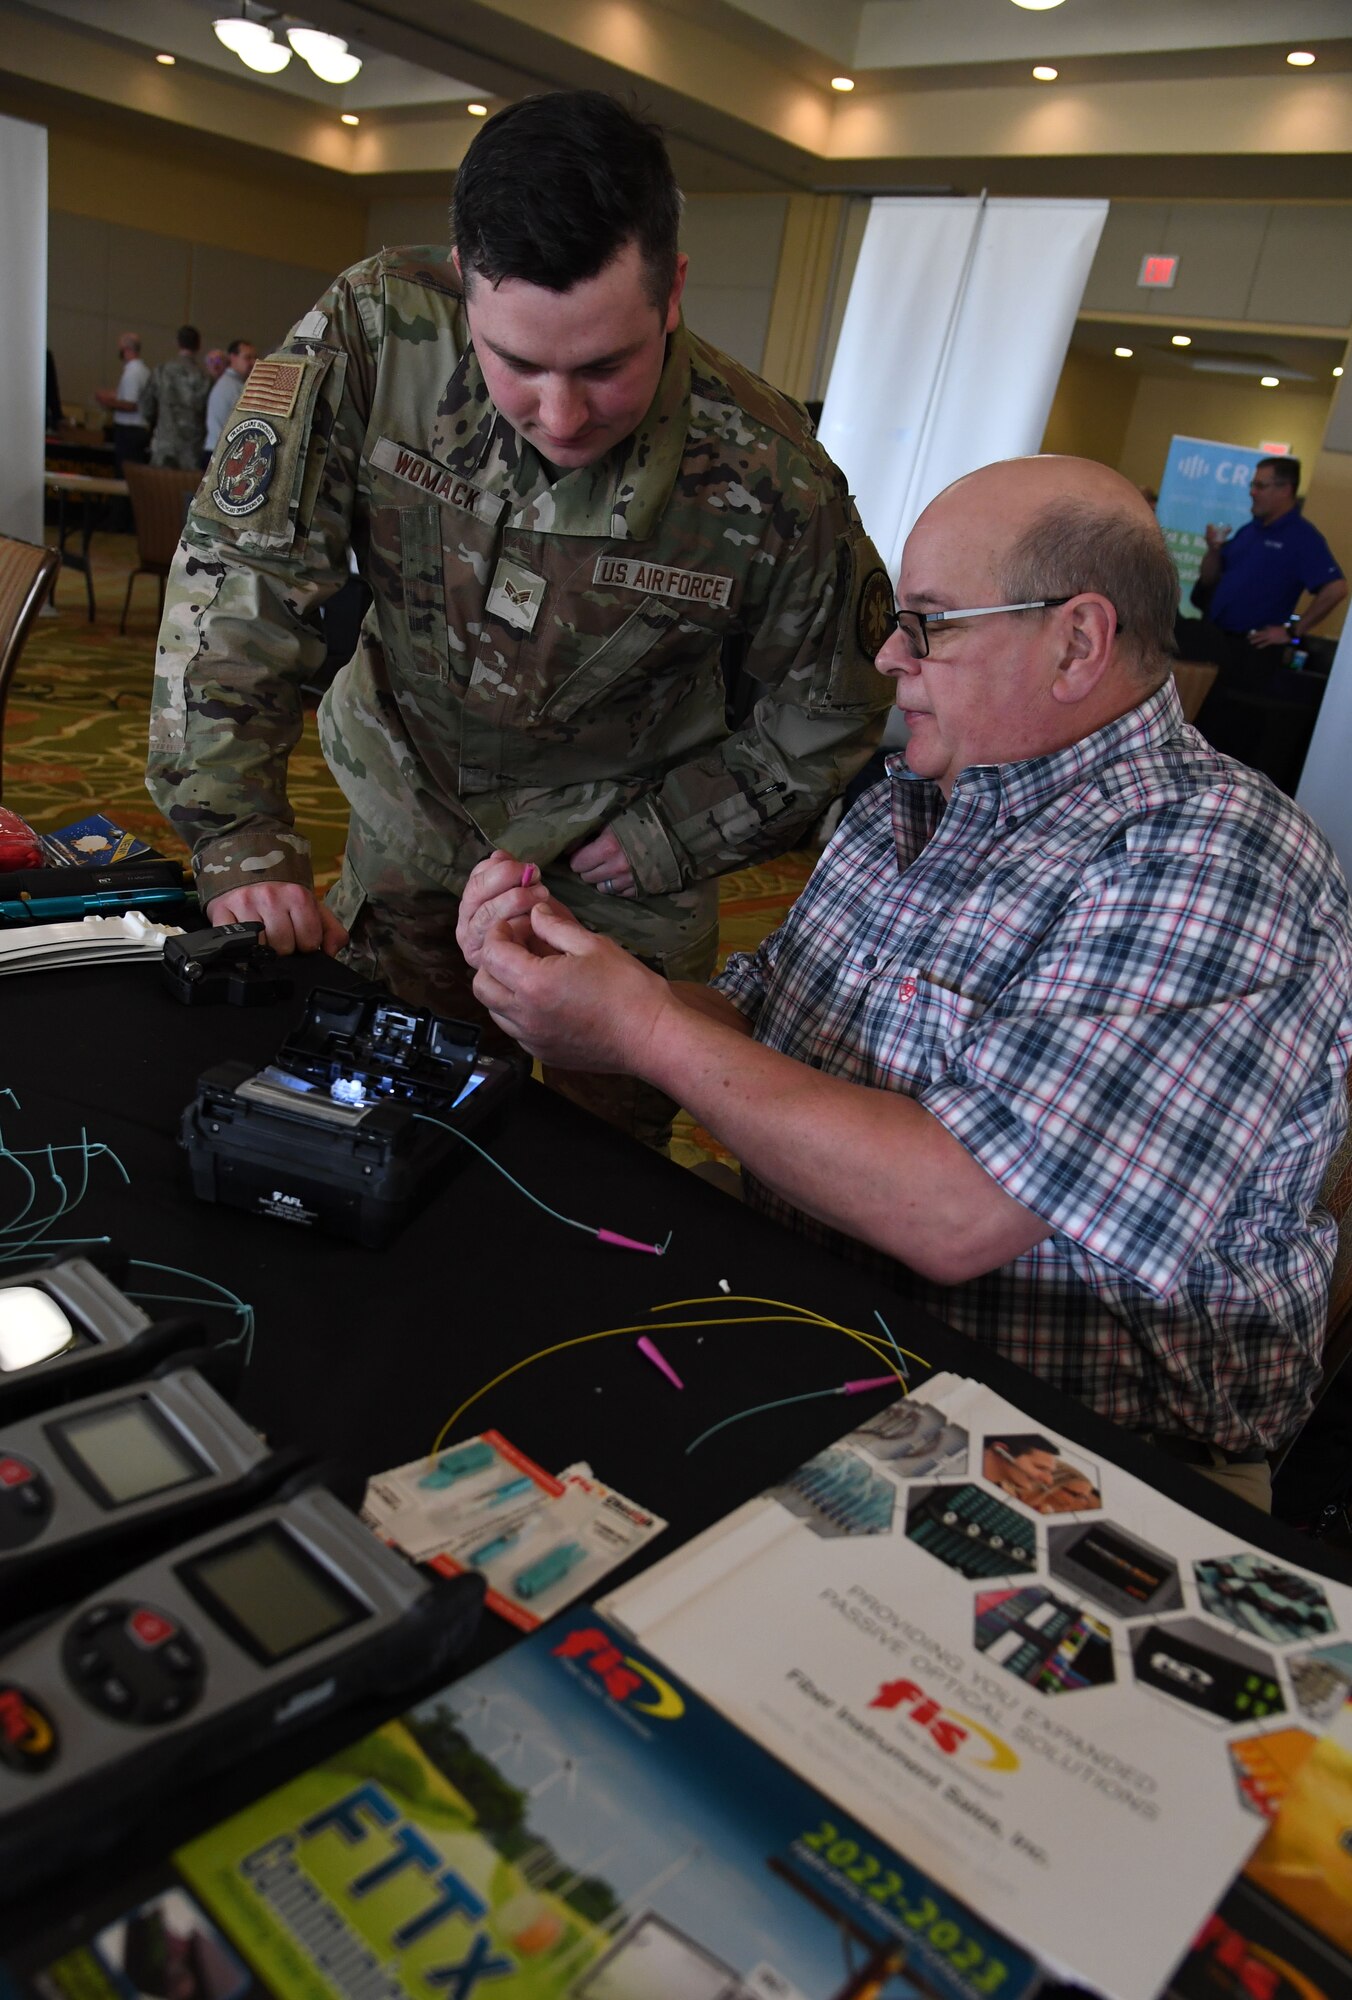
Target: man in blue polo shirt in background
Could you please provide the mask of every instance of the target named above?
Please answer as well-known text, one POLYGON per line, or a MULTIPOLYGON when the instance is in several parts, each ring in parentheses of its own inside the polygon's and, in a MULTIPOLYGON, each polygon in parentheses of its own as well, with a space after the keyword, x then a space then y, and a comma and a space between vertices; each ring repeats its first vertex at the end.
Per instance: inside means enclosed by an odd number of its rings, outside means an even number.
POLYGON ((1250 486, 1252 519, 1230 537, 1228 529, 1210 523, 1206 530, 1207 551, 1201 565, 1195 599, 1209 592, 1202 621, 1180 620, 1178 636, 1183 657, 1212 660, 1225 667, 1245 658, 1242 648, 1264 649, 1299 644, 1346 598, 1348 585, 1325 540, 1296 507, 1301 462, 1291 457, 1267 457, 1258 461, 1250 486), (1311 600, 1299 616, 1295 609, 1303 592, 1311 600))

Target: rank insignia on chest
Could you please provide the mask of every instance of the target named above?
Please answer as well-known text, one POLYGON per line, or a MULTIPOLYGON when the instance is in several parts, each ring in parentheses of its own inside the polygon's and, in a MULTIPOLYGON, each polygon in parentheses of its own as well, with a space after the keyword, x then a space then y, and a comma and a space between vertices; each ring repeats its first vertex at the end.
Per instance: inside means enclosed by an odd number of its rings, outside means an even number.
POLYGON ((735 580, 730 574, 688 570, 645 560, 614 556, 600 556, 594 565, 593 582, 598 585, 641 592, 645 595, 672 598, 692 604, 722 608, 730 603, 735 580))
POLYGON ((545 579, 528 570, 524 565, 504 557, 499 560, 486 601, 487 612, 516 629, 528 632, 533 630, 544 599, 546 587, 545 579))
POLYGON ((215 462, 215 483, 210 496, 220 512, 233 518, 249 515, 264 505, 275 469, 278 434, 270 424, 258 417, 249 417, 235 424, 228 432, 215 462))

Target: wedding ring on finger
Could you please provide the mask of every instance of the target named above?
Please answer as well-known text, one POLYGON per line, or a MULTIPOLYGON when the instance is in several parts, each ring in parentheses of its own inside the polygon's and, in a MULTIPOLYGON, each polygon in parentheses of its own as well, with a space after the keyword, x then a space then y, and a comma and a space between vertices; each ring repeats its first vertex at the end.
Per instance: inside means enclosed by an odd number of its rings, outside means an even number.
POLYGON ((613 890, 613 878, 605 878, 600 882, 599 887, 601 893, 610 894, 613 890))

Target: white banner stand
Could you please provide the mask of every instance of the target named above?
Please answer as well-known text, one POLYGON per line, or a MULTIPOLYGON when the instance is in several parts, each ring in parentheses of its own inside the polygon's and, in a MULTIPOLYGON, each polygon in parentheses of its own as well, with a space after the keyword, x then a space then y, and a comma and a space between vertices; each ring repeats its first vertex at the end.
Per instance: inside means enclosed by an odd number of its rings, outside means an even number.
POLYGON ((924 505, 953 480, 988 462, 1037 452, 1108 207, 1107 201, 1048 201, 888 197, 872 203, 825 398, 819 437, 848 478, 865 526, 894 578, 906 536, 924 505))
POLYGON ((0 458, 0 534, 36 543, 43 540, 43 489, 46 383, 47 253, 47 133, 46 128, 0 115, 0 264, 8 278, 0 293, 0 436, 6 443, 0 458))

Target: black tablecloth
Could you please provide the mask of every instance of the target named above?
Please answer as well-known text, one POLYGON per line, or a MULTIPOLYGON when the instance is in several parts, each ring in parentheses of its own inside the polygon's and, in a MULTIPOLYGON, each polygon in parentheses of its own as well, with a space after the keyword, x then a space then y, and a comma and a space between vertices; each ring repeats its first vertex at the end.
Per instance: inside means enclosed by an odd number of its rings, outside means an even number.
MULTIPOLYGON (((453 1437, 493 1427, 551 1472, 577 1460, 672 1524, 648 1552, 655 1559, 858 1422, 888 1396, 812 1401, 747 1419, 687 1456, 686 1445, 712 1423, 753 1404, 884 1372, 873 1356, 840 1334, 793 1325, 711 1327, 702 1333, 662 1328, 687 1312, 652 1312, 665 1301, 721 1300, 720 1279, 738 1296, 782 1301, 873 1332, 878 1308, 902 1344, 940 1367, 979 1376, 1050 1430, 1141 1475, 1226 1528, 1322 1573, 1347 1578, 1345 1560, 1249 1508, 911 1307, 900 1293, 792 1237, 680 1168, 621 1137, 536 1084, 527 1084, 490 1146, 495 1157, 535 1194, 566 1215, 671 1247, 661 1259, 609 1248, 541 1213, 484 1161, 471 1156, 387 1250, 373 1251, 195 1199, 175 1134, 201 1070, 232 1056, 269 1059, 297 1018, 305 985, 348 976, 312 959, 297 963, 291 997, 264 1008, 184 1007, 170 997, 152 965, 24 974, 0 982, 0 1081, 20 1102, 0 1101, 0 1130, 10 1148, 102 1141, 126 1165, 127 1185, 107 1157, 93 1160, 86 1197, 52 1234, 109 1237, 134 1257, 180 1267, 230 1288, 257 1309, 257 1336, 238 1406, 271 1439, 373 1474, 425 1452, 458 1402, 511 1363, 553 1343, 614 1326, 648 1327, 686 1383, 680 1393, 637 1351, 633 1333, 571 1349, 525 1368, 477 1403, 453 1437)), ((291 1744, 273 1760, 166 1811, 154 1837, 163 1849, 380 1718, 344 1717, 291 1744)), ((198 1285, 138 1270, 135 1288, 173 1293, 198 1285)), ((486 1657, 514 1635, 489 1618, 473 1658, 486 1657)), ((70 1898, 70 1887, 24 1912, 25 1928, 70 1898)), ((237 1331, 229 1312, 202 1313, 215 1338, 237 1331)))

